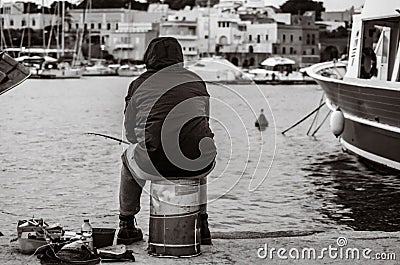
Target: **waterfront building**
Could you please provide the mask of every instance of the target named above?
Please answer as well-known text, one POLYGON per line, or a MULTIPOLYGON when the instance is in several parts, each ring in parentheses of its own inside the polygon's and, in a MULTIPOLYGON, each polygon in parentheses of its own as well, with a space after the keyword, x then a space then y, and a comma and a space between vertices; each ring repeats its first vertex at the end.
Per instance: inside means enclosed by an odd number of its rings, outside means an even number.
POLYGON ((273 48, 273 55, 276 55, 293 59, 299 67, 305 67, 320 62, 319 37, 319 28, 315 23, 315 19, 313 15, 309 14, 303 15, 293 15, 291 18, 291 23, 290 25, 278 23, 278 41, 273 48))
POLYGON ((206 57, 214 55, 224 55, 237 52, 241 44, 245 41, 246 27, 249 23, 241 21, 239 15, 232 12, 214 8, 204 8, 196 7, 192 9, 188 8, 178 11, 172 15, 169 15, 167 19, 160 24, 160 36, 171 36, 177 38, 182 47, 184 56, 186 60, 192 60, 202 57, 206 57))
POLYGON ((210 23, 209 29, 207 29, 209 32, 205 41, 205 44, 202 50, 202 54, 222 54, 226 55, 230 53, 237 53, 240 46, 245 40, 245 36, 247 28, 248 23, 241 21, 241 20, 238 14, 230 12, 223 12, 219 9, 215 9, 209 16, 203 16, 202 18, 204 22, 200 24, 207 25, 205 24, 210 23), (208 39, 208 35, 210 36, 208 39))
POLYGON ((322 21, 340 22, 344 22, 348 24, 350 24, 352 20, 352 17, 355 13, 355 9, 356 8, 352 7, 350 9, 343 11, 331 11, 323 12, 321 13, 321 17, 322 21))
POLYGON ((43 30, 46 26, 50 26, 57 23, 57 18, 53 15, 49 14, 35 13, 28 13, 24 12, 24 2, 5 2, 2 6, 3 11, 0 15, 2 26, 2 30, 15 29, 19 29, 30 28, 34 30, 43 30))
POLYGON ((104 45, 103 49, 104 49, 110 52, 116 60, 120 61, 142 62, 145 50, 152 39, 158 36, 159 23, 142 23, 136 22, 138 23, 120 23, 118 30, 112 31, 103 38, 104 45))
POLYGON ((158 35, 158 26, 163 16, 166 16, 165 5, 151 5, 152 9, 148 12, 121 8, 95 9, 88 10, 80 9, 73 9, 69 11, 70 19, 67 26, 67 33, 69 33, 69 37, 73 39, 72 43, 79 39, 79 35, 84 31, 86 38, 81 47, 87 50, 86 55, 92 58, 100 58, 105 54, 111 54, 115 60, 121 60, 142 61, 145 50, 150 40, 158 35))
POLYGON ((165 20, 160 23, 160 37, 164 37, 168 36, 176 38, 178 40, 182 47, 184 58, 186 60, 191 60, 195 59, 199 57, 198 40, 199 40, 198 33, 198 18, 201 14, 195 10, 185 9, 186 10, 177 11, 174 15, 169 15, 165 20))
MULTIPOLYGON (((204 7, 187 8, 177 11, 169 10, 165 4, 150 4, 147 12, 122 8, 94 9, 73 9, 67 10, 65 29, 66 36, 65 48, 74 49, 81 45, 85 57, 98 58, 105 56, 121 61, 126 60, 141 61, 149 41, 153 38, 159 36, 173 36, 180 42, 186 61, 214 55, 222 55, 237 66, 255 67, 268 57, 275 56, 287 57, 295 60, 298 66, 302 67, 318 62, 320 57, 319 46, 319 28, 315 23, 315 19, 312 13, 301 16, 281 13, 275 8, 267 5, 266 1, 256 0, 222 0, 212 8, 204 7)), ((11 15, 17 11, 6 10, 11 15)), ((60 23, 49 21, 50 25, 60 23)), ((56 15, 49 15, 53 20, 56 15)))
POLYGON ((275 56, 284 57, 292 59, 296 62, 297 67, 304 67, 316 63, 320 61, 319 48, 319 28, 315 23, 313 16, 305 15, 301 16, 297 15, 293 16, 289 14, 290 22, 288 23, 279 22, 264 16, 254 15, 245 17, 249 21, 241 21, 246 22, 245 27, 245 39, 236 47, 225 47, 221 50, 230 61, 236 65, 246 67, 256 67, 264 60, 269 57, 275 56))

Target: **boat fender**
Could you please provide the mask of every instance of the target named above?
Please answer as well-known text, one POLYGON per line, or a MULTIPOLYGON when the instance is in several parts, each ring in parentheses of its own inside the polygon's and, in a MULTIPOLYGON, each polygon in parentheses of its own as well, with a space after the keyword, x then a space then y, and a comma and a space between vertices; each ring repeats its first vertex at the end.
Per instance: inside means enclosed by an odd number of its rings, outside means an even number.
POLYGON ((263 111, 265 110, 261 109, 261 112, 258 118, 255 123, 255 127, 256 127, 261 131, 265 130, 268 126, 269 125, 268 121, 263 113, 263 111))
POLYGON ((373 76, 376 76, 378 72, 377 69, 377 58, 374 50, 370 47, 362 49, 362 53, 361 66, 361 70, 360 77, 365 79, 369 79, 373 76))
POLYGON ((341 108, 337 108, 336 110, 332 112, 330 119, 330 126, 333 134, 337 137, 338 137, 343 133, 345 124, 344 114, 343 113, 340 109, 341 108))

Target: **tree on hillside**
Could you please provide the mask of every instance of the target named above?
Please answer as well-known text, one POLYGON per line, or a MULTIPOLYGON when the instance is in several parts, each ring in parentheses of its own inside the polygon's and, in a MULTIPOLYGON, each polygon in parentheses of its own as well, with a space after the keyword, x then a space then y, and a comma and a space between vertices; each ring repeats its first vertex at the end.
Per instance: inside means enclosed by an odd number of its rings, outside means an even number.
POLYGON ((182 9, 186 6, 190 6, 191 7, 195 6, 196 2, 195 0, 166 0, 165 3, 168 4, 171 9, 176 10, 182 9))
MULTIPOLYGON (((179 10, 184 8, 187 6, 193 7, 197 5, 200 6, 205 7, 209 5, 212 7, 213 6, 218 3, 219 3, 219 0, 164 0, 164 3, 169 5, 170 8, 174 10, 179 10)), ((161 1, 159 0, 150 0, 146 1, 150 4, 153 3, 161 3, 161 1)))
MULTIPOLYGON (((61 14, 62 12, 62 3, 63 1, 54 1, 50 6, 51 13, 54 14, 61 14)), ((75 7, 77 6, 71 3, 72 2, 64 1, 65 2, 65 9, 67 10, 75 7)))
POLYGON ((319 21, 321 20, 321 13, 326 10, 325 9, 322 2, 315 2, 311 0, 289 0, 279 7, 283 13, 290 13, 295 15, 299 14, 302 15, 307 11, 315 11, 316 15, 316 20, 319 21))
MULTIPOLYGON (((93 9, 104 8, 129 8, 137 10, 147 10, 148 6, 148 4, 135 1, 136 0, 112 0, 114 1, 106 0, 92 0, 92 1, 91 5, 93 9)), ((84 1, 80 2, 77 8, 83 9, 87 7, 87 4, 88 0, 82 0, 84 1)))

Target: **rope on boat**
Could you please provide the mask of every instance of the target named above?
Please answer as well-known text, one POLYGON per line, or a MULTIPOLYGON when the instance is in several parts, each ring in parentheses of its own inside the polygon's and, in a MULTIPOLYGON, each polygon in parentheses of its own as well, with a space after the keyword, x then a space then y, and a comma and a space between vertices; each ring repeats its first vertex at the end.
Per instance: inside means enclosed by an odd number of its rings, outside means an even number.
POLYGON ((323 125, 325 123, 332 111, 330 109, 320 124, 314 131, 311 135, 312 136, 314 136, 323 125))
MULTIPOLYGON (((319 110, 318 110, 315 115, 311 124, 306 134, 307 135, 309 135, 315 123, 316 125, 318 118, 319 110)), ((324 99, 324 94, 323 92, 319 103, 320 106, 323 103, 324 99)))
POLYGON ((287 132, 295 127, 304 121, 322 108, 326 103, 324 102, 321 104, 315 109, 300 120, 290 127, 282 132, 283 133, 280 133, 284 135, 287 132))

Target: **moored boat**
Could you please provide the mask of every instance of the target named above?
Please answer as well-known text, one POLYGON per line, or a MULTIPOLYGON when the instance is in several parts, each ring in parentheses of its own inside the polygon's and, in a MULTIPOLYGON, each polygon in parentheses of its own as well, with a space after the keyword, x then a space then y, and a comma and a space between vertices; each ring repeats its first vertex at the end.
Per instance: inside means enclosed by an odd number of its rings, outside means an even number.
POLYGON ((400 22, 400 12, 398 3, 390 0, 366 0, 362 13, 354 16, 349 53, 349 60, 343 77, 335 73, 335 67, 343 70, 343 66, 333 62, 317 64, 308 68, 307 73, 319 83, 326 95, 326 102, 330 109, 335 112, 340 111, 344 118, 339 139, 344 149, 349 151, 376 164, 395 169, 400 170, 400 34, 398 29, 400 22))
POLYGON ((8 91, 14 87, 18 85, 24 81, 30 76, 30 72, 29 68, 28 68, 11 57, 5 52, 1 52, 0 55, 0 95, 8 91))
POLYGON ((46 62, 42 65, 42 69, 38 75, 39 78, 48 79, 76 79, 81 78, 83 71, 84 70, 80 67, 73 67, 67 62, 46 62))
POLYGON ((138 76, 145 72, 146 70, 146 68, 144 64, 142 65, 123 65, 118 68, 117 72, 119 76, 126 76, 130 77, 134 76, 138 76))
POLYGON ((280 57, 270 57, 262 61, 259 68, 251 69, 249 70, 249 74, 251 74, 254 82, 261 84, 266 83, 288 84, 290 83, 294 84, 305 83, 315 83, 315 81, 299 71, 295 71, 294 67, 296 63, 295 61, 288 58, 280 57))
POLYGON ((44 62, 50 58, 55 60, 57 60, 53 58, 48 56, 29 56, 25 55, 20 57, 15 58, 15 60, 21 63, 25 66, 29 68, 30 72, 30 78, 39 78, 39 75, 41 71, 41 68, 44 62))
POLYGON ((108 66, 105 62, 105 60, 96 60, 93 64, 85 67, 83 72, 83 76, 113 76, 117 75, 116 70, 108 66))
POLYGON ((243 71, 227 60, 221 57, 216 56, 214 57, 210 57, 202 58, 198 60, 185 62, 185 66, 188 70, 192 71, 200 76, 204 81, 209 82, 234 83, 253 83, 249 75, 243 72, 243 71))

